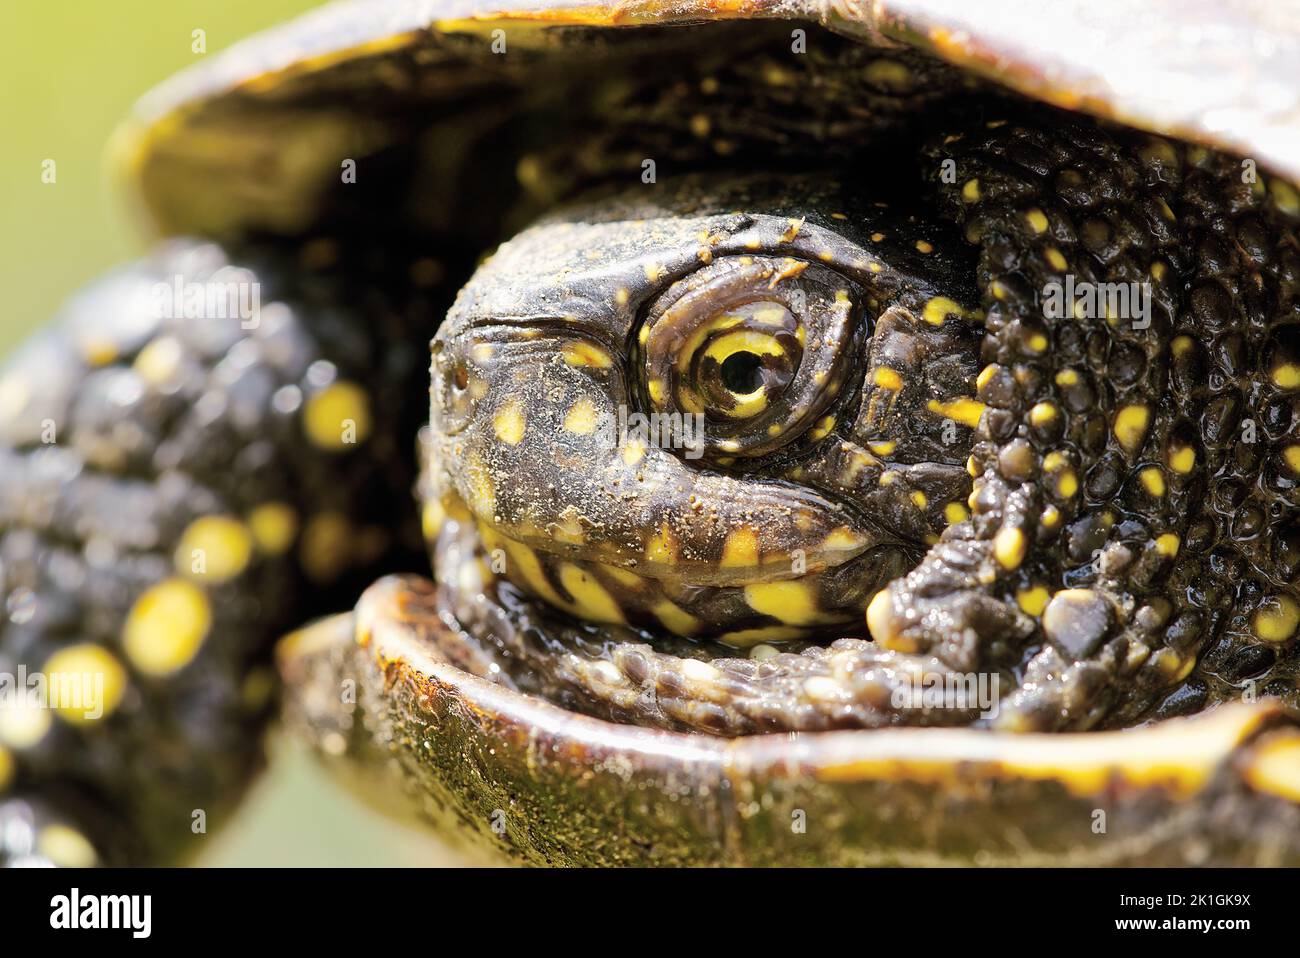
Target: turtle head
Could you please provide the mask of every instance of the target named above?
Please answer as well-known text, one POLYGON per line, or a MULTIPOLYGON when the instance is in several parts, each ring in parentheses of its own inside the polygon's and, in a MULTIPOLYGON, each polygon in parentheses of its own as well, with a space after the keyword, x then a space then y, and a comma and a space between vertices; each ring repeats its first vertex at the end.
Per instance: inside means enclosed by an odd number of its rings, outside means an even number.
POLYGON ((691 181, 667 199, 620 198, 562 211, 501 246, 464 288, 434 341, 432 418, 426 456, 429 532, 438 535, 444 514, 472 520, 485 560, 526 592, 587 622, 634 625, 745 646, 832 631, 861 633, 863 609, 878 588, 910 567, 947 522, 964 519, 969 480, 964 469, 977 407, 971 399, 979 339, 970 308, 969 269, 951 237, 881 203, 858 198, 829 178, 793 184, 788 180, 691 181))

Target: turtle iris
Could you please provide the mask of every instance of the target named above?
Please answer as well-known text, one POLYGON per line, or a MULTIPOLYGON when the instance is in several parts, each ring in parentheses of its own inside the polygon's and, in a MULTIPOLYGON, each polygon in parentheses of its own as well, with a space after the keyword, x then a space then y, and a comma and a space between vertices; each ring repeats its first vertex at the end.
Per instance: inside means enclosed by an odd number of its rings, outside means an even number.
POLYGON ((738 257, 720 260, 675 283, 653 305, 638 336, 645 377, 645 393, 652 411, 670 415, 699 415, 709 450, 717 456, 757 456, 795 440, 838 395, 847 370, 848 346, 858 332, 852 285, 830 269, 788 258, 738 257))

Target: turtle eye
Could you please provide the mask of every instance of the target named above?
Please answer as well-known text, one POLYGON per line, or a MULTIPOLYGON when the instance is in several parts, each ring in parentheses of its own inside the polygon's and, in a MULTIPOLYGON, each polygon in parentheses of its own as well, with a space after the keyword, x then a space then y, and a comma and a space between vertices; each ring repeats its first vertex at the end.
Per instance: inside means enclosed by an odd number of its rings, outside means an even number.
POLYGON ((700 415, 708 449, 722 456, 756 456, 786 444, 799 436, 838 394, 847 371, 856 324, 851 284, 836 272, 799 260, 758 257, 735 257, 720 260, 672 285, 651 307, 638 336, 649 406, 657 413, 700 415))

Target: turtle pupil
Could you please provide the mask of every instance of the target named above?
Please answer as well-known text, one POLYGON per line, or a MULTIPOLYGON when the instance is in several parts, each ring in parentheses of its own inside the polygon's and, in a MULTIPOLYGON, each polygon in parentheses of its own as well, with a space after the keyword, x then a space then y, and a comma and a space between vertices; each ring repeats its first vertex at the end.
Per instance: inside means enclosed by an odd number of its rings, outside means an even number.
POLYGON ((723 362, 720 370, 723 383, 730 392, 740 395, 745 395, 755 392, 763 383, 761 372, 761 359, 757 354, 746 351, 739 351, 728 356, 723 362))

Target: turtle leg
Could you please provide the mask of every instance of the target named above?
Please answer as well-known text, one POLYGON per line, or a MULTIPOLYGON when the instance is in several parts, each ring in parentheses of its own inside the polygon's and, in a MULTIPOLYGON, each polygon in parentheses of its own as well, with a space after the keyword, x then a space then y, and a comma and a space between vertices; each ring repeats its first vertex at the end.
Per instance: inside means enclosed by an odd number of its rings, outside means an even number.
POLYGON ((0 815, 29 824, 32 840, 2 856, 130 863, 171 861, 194 854, 199 836, 222 823, 261 759, 260 737, 279 697, 270 659, 270 641, 307 616, 349 605, 375 572, 411 561, 422 551, 409 500, 415 473, 413 439, 423 415, 424 347, 442 309, 441 268, 432 258, 390 263, 357 240, 326 238, 228 249, 182 240, 101 281, 71 301, 60 319, 20 349, 0 371, 0 668, 15 683, 0 713, 0 815))
POLYGON ((986 317, 978 398, 984 405, 969 466, 974 483, 971 521, 949 528, 918 567, 877 595, 868 611, 869 628, 880 645, 925 652, 965 633, 990 646, 1012 629, 1026 634, 1020 689, 1003 705, 1001 727, 1047 730, 1129 722, 1181 687, 1197 668, 1198 653, 1229 627, 1253 648, 1272 643, 1274 654, 1292 641, 1300 615, 1287 575, 1264 544, 1230 547, 1232 522, 1243 502, 1257 515, 1293 522, 1295 471, 1288 472, 1284 434, 1291 421, 1292 368, 1278 323, 1294 310, 1295 225, 1265 192, 1242 183, 1234 160, 1137 134, 1112 134, 1083 119, 1023 126, 1012 119, 948 137, 928 154, 936 202, 980 249, 978 274, 986 317), (1272 418, 1256 442, 1240 431, 1251 404, 1272 418), (956 179, 942 175, 946 160, 955 160, 956 179))

